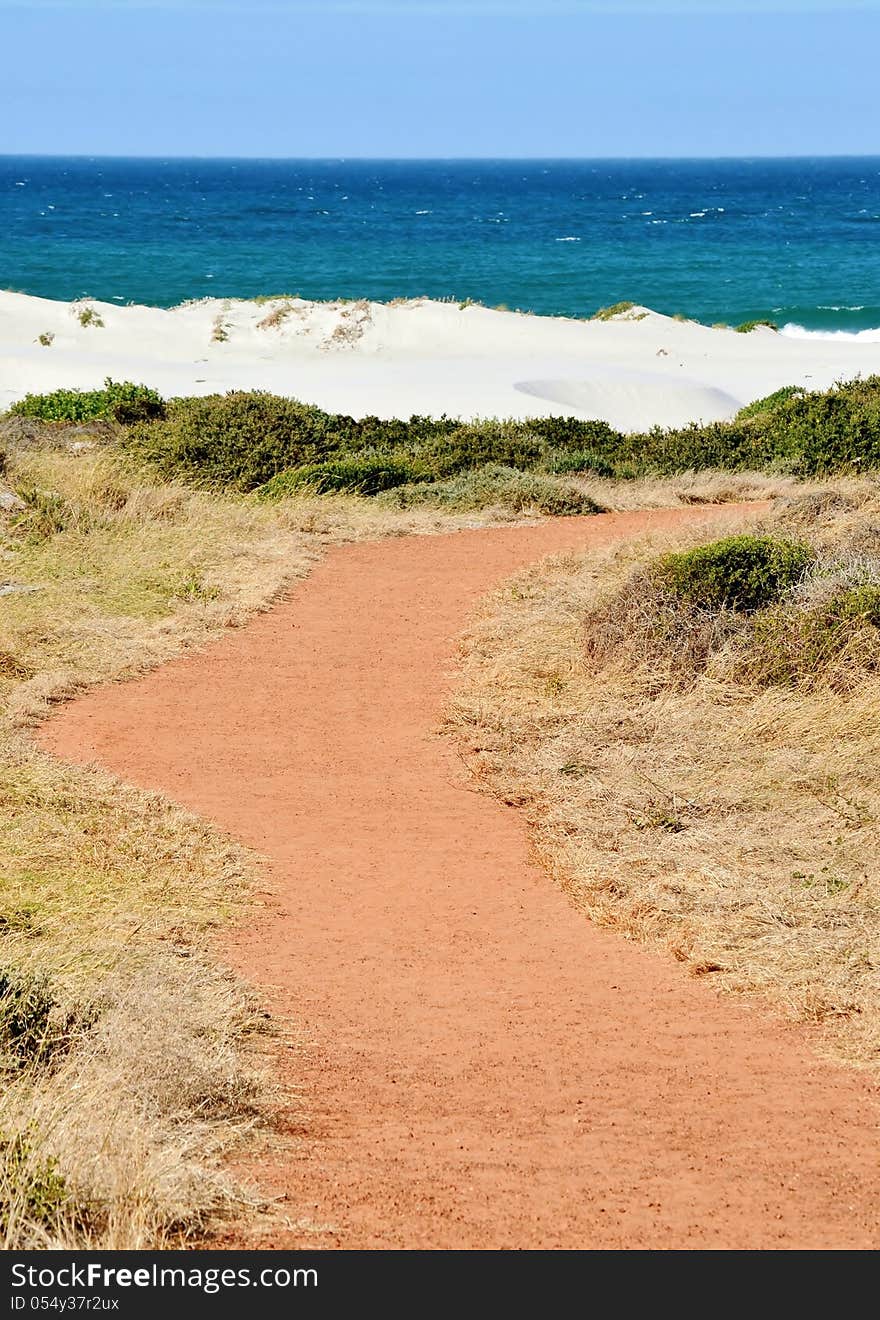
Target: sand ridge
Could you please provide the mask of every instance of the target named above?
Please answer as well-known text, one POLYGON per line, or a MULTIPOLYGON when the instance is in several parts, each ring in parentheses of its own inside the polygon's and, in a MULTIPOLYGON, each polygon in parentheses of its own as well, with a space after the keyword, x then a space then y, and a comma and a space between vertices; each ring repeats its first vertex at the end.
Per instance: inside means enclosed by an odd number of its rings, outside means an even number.
POLYGON ((85 301, 74 305, 0 291, 0 411, 25 394, 65 387, 98 388, 107 376, 151 385, 167 396, 260 388, 356 416, 452 415, 466 418, 565 415, 604 419, 625 431, 730 418, 739 407, 786 384, 819 388, 878 369, 877 344, 858 338, 799 339, 760 328, 748 334, 681 321, 638 307, 608 321, 542 316, 420 299, 392 303, 310 302, 296 297, 257 302, 205 299, 169 309, 85 301), (99 319, 81 325, 80 314, 91 307, 99 319))
POLYGON ((436 725, 454 661, 454 641, 477 597, 506 575, 549 552, 577 550, 706 516, 694 509, 597 517, 338 547, 281 604, 202 653, 181 659, 137 681, 95 691, 59 712, 42 730, 42 743, 67 759, 96 762, 205 814, 272 859, 266 915, 236 934, 230 957, 306 1032, 307 1046, 278 1060, 303 1099, 304 1125, 258 1170, 264 1186, 280 1197, 272 1229, 251 1244, 276 1247, 863 1248, 880 1246, 877 1094, 866 1079, 817 1061, 799 1030, 771 1021, 761 1009, 723 1001, 674 963, 591 926, 529 858, 517 813, 476 792, 436 725))

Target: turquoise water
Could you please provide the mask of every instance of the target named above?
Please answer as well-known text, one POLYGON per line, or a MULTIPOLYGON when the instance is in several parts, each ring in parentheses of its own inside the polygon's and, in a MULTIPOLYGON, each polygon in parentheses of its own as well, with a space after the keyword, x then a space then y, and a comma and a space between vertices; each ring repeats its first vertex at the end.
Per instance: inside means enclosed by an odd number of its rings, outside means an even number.
POLYGON ((586 315, 623 298, 711 323, 764 317, 810 330, 856 332, 880 327, 880 158, 689 161, 229 161, 0 157, 0 287, 58 299, 91 298, 167 306, 192 298, 295 293, 307 298, 420 296, 475 300, 549 314, 586 315))

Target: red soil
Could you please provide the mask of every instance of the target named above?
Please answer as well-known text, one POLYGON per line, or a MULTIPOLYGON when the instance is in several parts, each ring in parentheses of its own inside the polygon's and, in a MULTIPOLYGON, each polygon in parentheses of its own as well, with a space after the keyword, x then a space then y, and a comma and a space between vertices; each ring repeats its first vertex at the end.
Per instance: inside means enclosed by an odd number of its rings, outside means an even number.
POLYGON ((164 791, 271 858, 269 905, 264 916, 236 935, 231 956, 242 973, 271 992, 275 1009, 306 1029, 308 1042, 278 1063, 303 1096, 304 1124, 259 1170, 264 1185, 280 1195, 288 1226, 257 1240, 263 1246, 863 1248, 880 1245, 877 1094, 861 1076, 820 1063, 797 1029, 774 1022, 762 1009, 724 1000, 674 962, 591 926, 544 874, 529 864, 523 827, 515 812, 472 790, 448 742, 435 733, 456 637, 474 600, 500 578, 548 552, 584 548, 700 515, 680 511, 602 517, 349 546, 333 550, 286 602, 215 645, 137 681, 93 692, 59 713, 42 732, 43 743, 67 759, 99 762, 135 784, 164 791))

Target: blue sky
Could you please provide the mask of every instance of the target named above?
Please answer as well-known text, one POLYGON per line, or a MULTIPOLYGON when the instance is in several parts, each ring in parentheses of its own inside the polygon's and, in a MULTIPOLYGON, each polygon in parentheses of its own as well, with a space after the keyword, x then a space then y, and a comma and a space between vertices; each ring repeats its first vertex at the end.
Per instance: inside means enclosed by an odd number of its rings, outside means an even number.
POLYGON ((5 55, 0 94, 0 151, 5 153, 290 156, 582 156, 880 154, 875 68, 880 47, 880 0, 616 0, 447 0, 91 0, 0 0, 0 45, 5 55))

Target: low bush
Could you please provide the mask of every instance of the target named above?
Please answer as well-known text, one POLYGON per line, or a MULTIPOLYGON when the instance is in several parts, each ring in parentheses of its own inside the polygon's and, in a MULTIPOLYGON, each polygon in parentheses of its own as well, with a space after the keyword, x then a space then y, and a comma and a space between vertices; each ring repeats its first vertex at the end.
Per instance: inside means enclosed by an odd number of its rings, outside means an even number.
POLYGON ((164 401, 156 391, 146 386, 127 382, 118 383, 107 378, 103 389, 91 391, 64 389, 45 394, 29 394, 10 408, 10 414, 46 422, 71 423, 86 422, 98 419, 108 419, 125 425, 162 418, 165 408, 164 401))
POLYGON ((790 399, 803 396, 806 392, 803 387, 791 385, 782 387, 768 395, 754 401, 740 409, 736 415, 735 420, 740 421, 774 412, 781 405, 790 399))
POLYGON ((725 538, 690 550, 668 554, 658 560, 651 570, 655 581, 679 599, 699 609, 708 610, 728 609, 753 611, 777 601, 800 580, 814 556, 810 548, 803 544, 772 537, 741 535, 725 538))
POLYGON ((624 440, 623 434, 604 421, 596 419, 584 419, 561 416, 544 417, 517 424, 540 439, 550 450, 585 451, 608 454, 614 452, 624 440))
POLYGON ((484 421, 460 425, 450 433, 420 439, 410 450, 432 469, 438 477, 443 478, 492 464, 523 470, 530 469, 539 463, 546 449, 542 438, 525 424, 508 421, 484 421))
POLYGON ((737 417, 731 421, 676 428, 657 428, 645 434, 625 436, 609 458, 616 464, 622 459, 638 463, 643 471, 667 473, 709 467, 730 470, 772 470, 780 467, 802 476, 866 470, 880 466, 880 375, 839 384, 826 391, 791 393, 774 406, 762 399, 757 414, 737 417))
POLYGON ((488 464, 475 470, 461 473, 445 480, 401 486, 381 497, 395 507, 401 508, 433 506, 456 511, 496 508, 517 514, 528 512, 549 516, 583 515, 603 512, 602 508, 573 482, 540 473, 524 472, 499 464, 488 464))
POLYGON ((595 667, 622 664, 627 671, 651 675, 658 688, 685 689, 705 672, 715 679, 752 687, 821 685, 843 692, 858 687, 869 673, 880 672, 880 556, 852 551, 846 539, 847 502, 843 501, 834 542, 817 553, 803 543, 776 536, 735 536, 667 555, 640 566, 612 594, 592 607, 586 619, 585 653, 595 667))
POLYGON ((320 409, 261 391, 235 392, 169 400, 163 421, 136 425, 124 432, 121 443, 126 451, 154 466, 164 478, 182 477, 194 483, 248 491, 266 483, 278 473, 303 464, 318 462, 337 448, 337 441, 331 429, 332 418, 320 409))
POLYGON ((736 332, 741 333, 749 333, 759 327, 765 327, 778 332, 778 326, 775 322, 765 319, 746 320, 735 327, 736 332))
POLYGON ((629 671, 652 672, 658 688, 688 688, 716 657, 726 652, 746 634, 755 611, 774 605, 798 586, 813 559, 813 552, 803 544, 775 537, 746 535, 727 538, 662 556, 637 568, 613 594, 597 603, 586 617, 585 654, 593 665, 621 664, 629 671))

